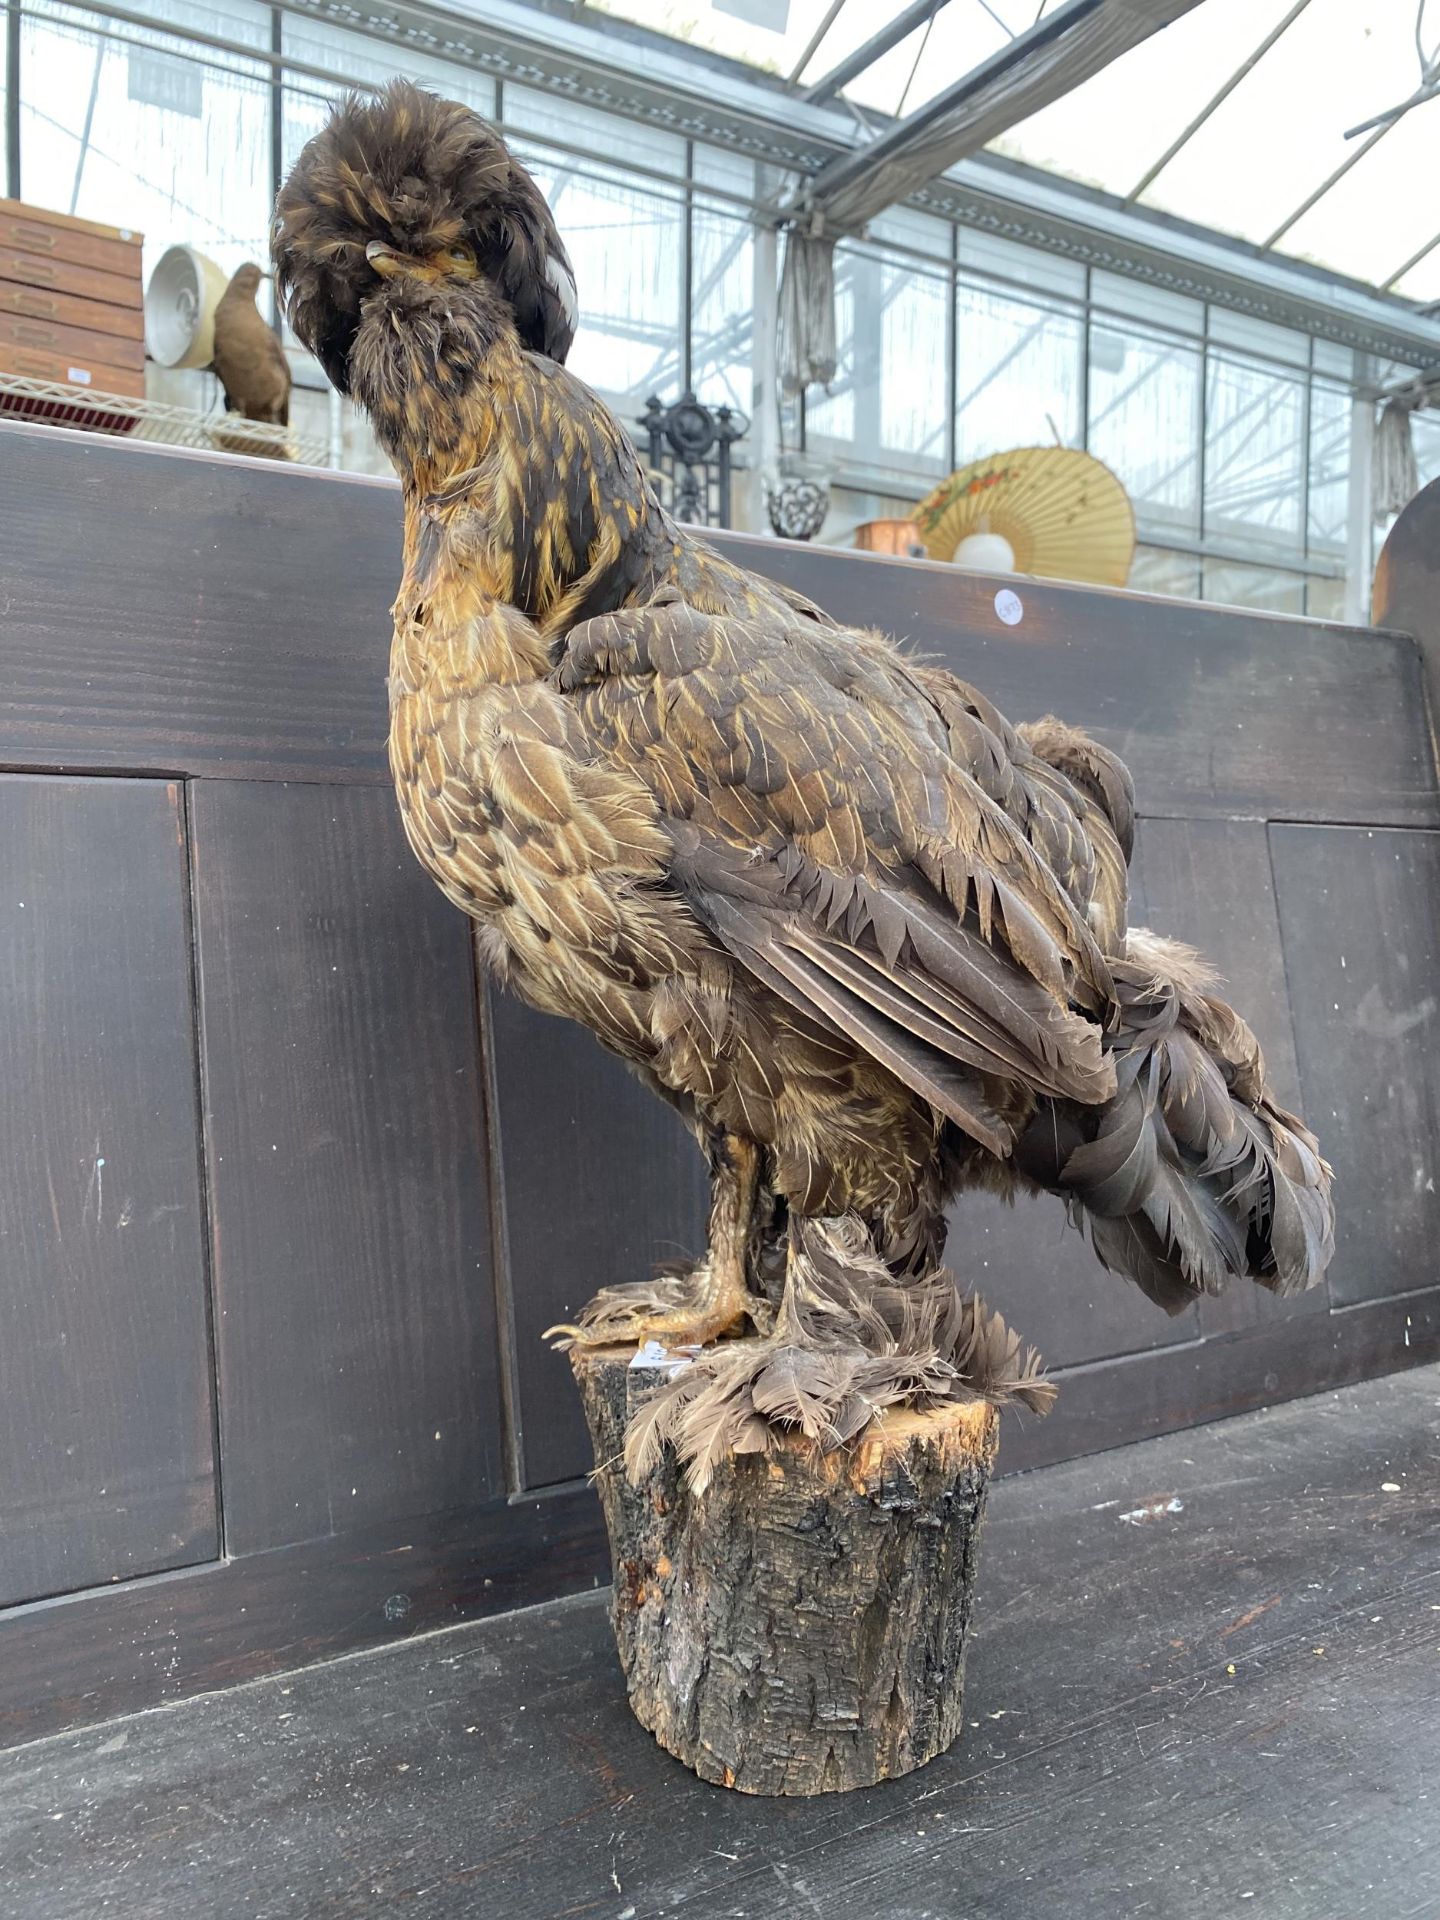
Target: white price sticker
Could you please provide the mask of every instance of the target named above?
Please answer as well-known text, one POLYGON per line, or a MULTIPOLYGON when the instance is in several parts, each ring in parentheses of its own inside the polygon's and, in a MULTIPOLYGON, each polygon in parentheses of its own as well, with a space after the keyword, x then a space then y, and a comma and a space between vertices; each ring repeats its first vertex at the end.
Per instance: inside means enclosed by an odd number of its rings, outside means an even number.
POLYGON ((1023 618, 1023 604, 1019 596, 1011 589, 1001 589, 995 594, 994 605, 995 611, 999 619, 1008 626, 1016 626, 1023 618))

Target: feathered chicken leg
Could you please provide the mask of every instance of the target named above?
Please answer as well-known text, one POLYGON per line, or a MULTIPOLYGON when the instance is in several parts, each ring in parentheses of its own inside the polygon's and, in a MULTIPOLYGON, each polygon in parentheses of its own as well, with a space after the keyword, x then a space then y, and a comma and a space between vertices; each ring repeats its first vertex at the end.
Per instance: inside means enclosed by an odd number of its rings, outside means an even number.
POLYGON ((1055 1394, 1036 1356, 978 1296, 961 1296, 951 1275, 943 1269, 898 1282, 875 1253, 865 1222, 851 1215, 790 1220, 784 1295, 769 1338, 716 1345, 673 1374, 637 1413, 626 1434, 626 1459, 632 1478, 639 1479, 667 1440, 677 1447, 695 1490, 704 1490, 718 1461, 732 1454, 769 1450, 775 1425, 797 1430, 826 1450, 844 1445, 884 1408, 980 1399, 1045 1411, 1055 1394))
POLYGON ((711 1154, 712 1190, 707 1253, 692 1273, 599 1290, 574 1322, 550 1327, 544 1337, 564 1348, 573 1344, 600 1346, 662 1338, 672 1345, 705 1345, 731 1331, 748 1316, 762 1332, 769 1323, 772 1308, 747 1285, 747 1266, 760 1178, 760 1151, 755 1142, 736 1133, 717 1134, 711 1154))

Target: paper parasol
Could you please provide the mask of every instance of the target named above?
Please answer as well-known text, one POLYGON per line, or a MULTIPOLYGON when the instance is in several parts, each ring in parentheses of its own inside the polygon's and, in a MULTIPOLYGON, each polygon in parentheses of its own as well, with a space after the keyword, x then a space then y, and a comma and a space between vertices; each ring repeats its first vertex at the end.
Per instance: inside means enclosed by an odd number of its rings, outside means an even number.
POLYGON ((1123 485, 1104 464, 1080 450, 1052 446, 1025 448, 974 461, 949 476, 916 509, 914 518, 931 559, 951 560, 964 539, 975 534, 998 535, 1011 546, 1016 572, 1114 586, 1126 584, 1135 547, 1134 513, 1123 485))

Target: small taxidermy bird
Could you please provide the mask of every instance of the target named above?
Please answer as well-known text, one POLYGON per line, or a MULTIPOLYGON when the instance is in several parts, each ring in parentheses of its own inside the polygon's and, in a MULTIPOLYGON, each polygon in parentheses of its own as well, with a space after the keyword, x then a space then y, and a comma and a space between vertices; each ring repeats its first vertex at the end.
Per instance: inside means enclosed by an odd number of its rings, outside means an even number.
POLYGON ((832 1447, 856 1435, 878 1408, 981 1396, 1044 1408, 1052 1392, 1013 1332, 939 1268, 949 1198, 967 1188, 1059 1194, 1103 1260, 1172 1313, 1240 1276, 1287 1295, 1318 1280, 1333 1250, 1329 1172, 1309 1131, 1273 1099, 1256 1040, 1191 949, 1126 924, 1133 786, 1113 753, 1054 718, 1013 727, 972 687, 725 559, 664 512, 615 416, 564 364, 577 319, 572 270, 543 197, 494 131, 465 107, 397 82, 375 98, 346 100, 304 151, 279 196, 272 235, 276 278, 296 333, 367 413, 403 480, 405 540, 390 667, 390 757, 406 831, 417 857, 475 923, 491 969, 532 1006, 582 1022, 680 1112, 707 1153, 713 1182, 707 1253, 693 1271, 601 1292, 558 1337, 587 1345, 658 1339, 702 1350, 631 1426, 632 1468, 672 1439, 700 1482, 727 1452, 763 1449, 776 1422, 832 1447))
POLYGON ((253 421, 288 426, 291 373, 277 334, 257 309, 256 293, 265 275, 259 266, 249 262, 237 270, 215 308, 213 367, 223 387, 226 410, 253 421))

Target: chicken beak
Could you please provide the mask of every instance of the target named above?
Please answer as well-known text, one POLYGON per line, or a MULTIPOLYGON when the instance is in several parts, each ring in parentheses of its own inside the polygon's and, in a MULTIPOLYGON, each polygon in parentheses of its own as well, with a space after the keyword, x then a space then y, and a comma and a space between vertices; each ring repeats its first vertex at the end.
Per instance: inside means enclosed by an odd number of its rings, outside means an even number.
POLYGON ((382 279, 395 277, 406 271, 406 262, 394 249, 379 241, 371 241, 366 248, 366 260, 382 279))

